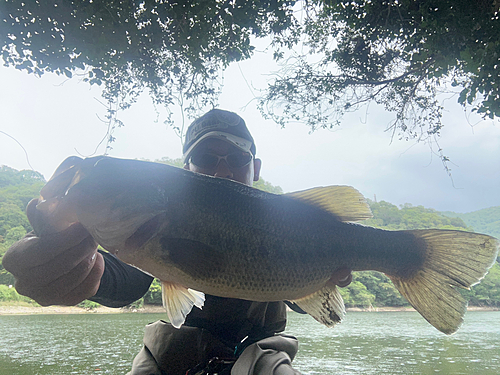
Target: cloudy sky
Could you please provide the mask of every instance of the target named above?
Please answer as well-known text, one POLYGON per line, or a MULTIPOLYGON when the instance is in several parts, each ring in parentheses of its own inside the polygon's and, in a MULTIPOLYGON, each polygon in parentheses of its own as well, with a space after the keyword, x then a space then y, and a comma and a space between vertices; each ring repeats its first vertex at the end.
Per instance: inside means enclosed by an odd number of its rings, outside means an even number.
MULTIPOLYGON (((446 173, 439 159, 426 144, 395 140, 385 130, 393 117, 374 107, 346 117, 342 126, 333 131, 319 130, 311 134, 305 125, 298 123, 290 124, 283 130, 273 122, 262 119, 253 99, 257 89, 264 87, 272 63, 266 54, 257 53, 254 59, 231 66, 225 75, 220 107, 237 112, 245 119, 257 143, 257 154, 263 161, 262 177, 273 184, 281 186, 285 192, 327 185, 353 185, 368 198, 387 201, 397 205, 408 203, 441 210, 467 212, 500 205, 500 123, 467 117, 454 99, 447 100, 444 121, 446 125, 439 142, 445 153, 451 160, 452 180, 446 173)), ((100 92, 75 79, 67 80, 52 74, 39 78, 8 68, 0 67, 0 132, 0 163, 16 169, 31 169, 30 165, 48 178, 62 160, 71 155, 89 156, 104 153, 104 144, 99 145, 108 128, 100 119, 105 115, 105 109, 99 102, 100 92)), ((146 95, 120 116, 126 125, 115 132, 116 141, 109 155, 119 157, 156 159, 164 157, 177 158, 181 156, 181 142, 174 132, 163 123, 165 116, 161 110, 158 115, 146 95)))

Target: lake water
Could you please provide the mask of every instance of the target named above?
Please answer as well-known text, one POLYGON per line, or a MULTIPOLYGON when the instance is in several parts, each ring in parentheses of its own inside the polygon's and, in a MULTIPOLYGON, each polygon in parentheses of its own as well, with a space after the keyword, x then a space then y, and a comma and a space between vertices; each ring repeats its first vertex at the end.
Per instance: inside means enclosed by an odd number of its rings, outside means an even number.
MULTIPOLYGON (((437 331, 415 312, 349 312, 344 323, 333 329, 325 328, 310 317, 291 312, 289 318, 288 333, 298 337, 300 344, 299 353, 294 362, 296 368, 306 374, 496 374, 500 374, 500 312, 468 312, 463 326, 455 335, 447 336, 437 331)), ((164 314, 122 314, 45 315, 0 316, 0 375, 125 374, 129 369, 134 356, 140 350, 144 324, 163 318, 164 314)))

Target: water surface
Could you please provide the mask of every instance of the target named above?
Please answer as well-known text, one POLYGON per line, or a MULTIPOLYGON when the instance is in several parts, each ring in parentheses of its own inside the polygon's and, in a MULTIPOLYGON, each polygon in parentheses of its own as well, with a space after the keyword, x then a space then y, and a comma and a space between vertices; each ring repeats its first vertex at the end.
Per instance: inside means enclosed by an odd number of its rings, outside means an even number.
MULTIPOLYGON (((447 336, 437 331, 415 312, 380 312, 376 313, 348 312, 345 322, 333 329, 327 329, 308 316, 290 313, 287 333, 298 336, 300 344, 299 353, 294 362, 296 368, 305 374, 440 374, 500 374, 500 312, 468 312, 463 326, 455 335, 447 336)), ((0 375, 124 374, 129 371, 132 360, 141 347, 144 324, 163 318, 164 314, 132 314, 33 315, 0 316, 0 375)))
POLYGON ((300 345, 299 354, 294 362, 296 367, 305 374, 452 374, 500 374, 500 312, 468 312, 464 324, 456 334, 449 336, 442 334, 431 326, 416 312, 385 312, 381 313, 349 312, 344 322, 333 329, 323 329, 310 323, 311 317, 297 314, 290 315, 291 321, 287 331, 299 338, 300 345))

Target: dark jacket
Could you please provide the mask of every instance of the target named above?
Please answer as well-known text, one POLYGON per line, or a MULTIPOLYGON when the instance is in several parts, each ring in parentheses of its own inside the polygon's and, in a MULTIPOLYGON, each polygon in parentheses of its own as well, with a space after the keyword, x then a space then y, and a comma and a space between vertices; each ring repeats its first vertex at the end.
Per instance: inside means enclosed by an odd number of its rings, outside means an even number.
MULTIPOLYGON (((284 330, 286 323, 286 305, 282 302, 257 302, 206 295, 205 305, 202 310, 195 307, 186 319, 185 326, 204 328, 227 345, 234 347, 246 337, 258 338, 267 337, 284 330)), ((139 270, 122 262, 113 255, 106 252, 101 252, 105 261, 105 269, 98 292, 91 300, 109 307, 120 307, 125 306, 141 298, 148 290, 153 278, 139 270)))

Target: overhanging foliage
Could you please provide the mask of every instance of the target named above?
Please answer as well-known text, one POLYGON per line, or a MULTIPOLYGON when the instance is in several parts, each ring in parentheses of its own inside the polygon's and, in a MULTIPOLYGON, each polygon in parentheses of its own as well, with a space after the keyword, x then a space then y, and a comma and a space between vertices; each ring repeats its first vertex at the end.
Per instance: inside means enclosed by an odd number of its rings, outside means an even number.
POLYGON ((490 119, 500 116, 500 2, 491 0, 432 0, 404 1, 369 0, 329 1, 317 0, 308 3, 305 9, 305 19, 298 30, 288 30, 289 34, 275 39, 279 52, 275 55, 283 60, 283 68, 270 84, 260 103, 261 111, 282 125, 291 120, 305 120, 312 129, 320 127, 331 127, 338 124, 344 113, 358 109, 366 103, 375 102, 396 115, 390 128, 402 138, 416 138, 422 140, 439 134, 442 125, 442 108, 438 95, 446 87, 457 87, 456 95, 459 103, 490 119), (287 53, 290 43, 300 43, 307 48, 304 53, 287 53))
POLYGON ((127 108, 143 90, 147 90, 156 104, 166 106, 178 104, 192 114, 207 106, 215 106, 221 89, 220 74, 231 62, 249 58, 253 50, 251 37, 271 37, 275 59, 283 61, 283 68, 270 83, 260 102, 262 113, 283 125, 291 120, 304 120, 312 129, 339 124, 343 114, 370 102, 376 102, 395 115, 391 129, 402 138, 427 139, 439 134, 442 124, 442 107, 438 96, 446 84, 456 88, 457 101, 488 119, 500 116, 500 41, 499 2, 495 0, 368 0, 337 1, 325 0, 301 1, 244 0, 180 1, 174 2, 158 0, 123 1, 60 0, 44 1, 1 0, 0 5, 0 33, 2 57, 6 65, 40 75, 47 71, 70 77, 77 74, 92 84, 103 84, 111 118, 118 108, 127 108))
POLYGON ((178 1, 174 2, 155 0, 132 1, 112 0, 103 1, 77 0, 34 1, 2 0, 0 4, 0 34, 2 57, 6 65, 39 75, 49 71, 69 77, 78 74, 91 84, 104 85, 104 97, 122 108, 129 106, 143 90, 147 89, 156 103, 167 106, 177 101, 187 101, 194 111, 197 104, 215 103, 218 95, 218 73, 231 62, 249 58, 253 49, 250 42, 250 35, 260 36, 280 32, 292 23, 291 1, 178 1))

